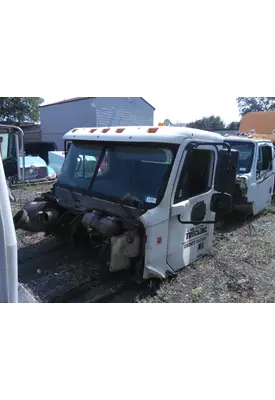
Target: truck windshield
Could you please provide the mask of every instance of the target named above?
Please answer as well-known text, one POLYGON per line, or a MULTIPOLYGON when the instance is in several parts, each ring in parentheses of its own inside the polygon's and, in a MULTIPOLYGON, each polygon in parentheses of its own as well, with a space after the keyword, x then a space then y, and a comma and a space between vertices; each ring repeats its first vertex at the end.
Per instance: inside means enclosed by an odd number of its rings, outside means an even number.
POLYGON ((88 142, 73 142, 63 165, 61 173, 58 182, 58 186, 69 188, 76 192, 89 195, 89 196, 130 206, 140 206, 145 209, 154 208, 161 200, 165 191, 172 167, 177 148, 167 144, 163 145, 151 146, 147 144, 140 144, 112 143, 100 144, 88 142))
POLYGON ((226 141, 230 144, 231 148, 239 151, 239 157, 238 170, 237 172, 242 174, 244 173, 248 173, 251 171, 253 160, 254 155, 255 147, 254 143, 245 142, 237 141, 226 141))

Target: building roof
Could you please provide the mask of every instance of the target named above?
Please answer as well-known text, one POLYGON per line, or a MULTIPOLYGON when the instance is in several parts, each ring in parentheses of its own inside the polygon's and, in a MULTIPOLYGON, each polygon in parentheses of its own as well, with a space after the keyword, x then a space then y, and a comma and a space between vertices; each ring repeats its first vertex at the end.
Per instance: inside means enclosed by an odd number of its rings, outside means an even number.
MULTIPOLYGON (((65 100, 52 103, 39 106, 42 108, 43 107, 47 107, 49 106, 62 104, 67 103, 79 101, 89 99, 93 99, 96 97, 74 97, 76 98, 65 99, 65 100)), ((143 98, 141 97, 142 100, 146 103, 154 110, 156 109, 148 102, 143 98)))

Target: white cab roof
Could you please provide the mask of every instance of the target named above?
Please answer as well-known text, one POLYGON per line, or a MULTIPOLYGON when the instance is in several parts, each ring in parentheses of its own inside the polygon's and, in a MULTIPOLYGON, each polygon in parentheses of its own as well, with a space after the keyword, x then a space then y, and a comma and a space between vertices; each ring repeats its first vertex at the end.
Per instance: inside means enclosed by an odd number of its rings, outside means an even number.
POLYGON ((226 136, 228 137, 224 137, 225 142, 226 141, 245 142, 262 143, 268 143, 273 145, 272 141, 270 140, 258 138, 250 138, 243 136, 226 136))
POLYGON ((70 140, 95 141, 130 142, 146 142, 173 143, 180 144, 188 138, 195 140, 199 140, 211 142, 224 142, 225 138, 217 133, 182 127, 163 127, 165 126, 157 127, 143 126, 137 127, 116 127, 106 128, 102 127, 98 128, 77 128, 73 129, 64 135, 63 140, 70 140), (152 130, 157 130, 153 132, 152 130))

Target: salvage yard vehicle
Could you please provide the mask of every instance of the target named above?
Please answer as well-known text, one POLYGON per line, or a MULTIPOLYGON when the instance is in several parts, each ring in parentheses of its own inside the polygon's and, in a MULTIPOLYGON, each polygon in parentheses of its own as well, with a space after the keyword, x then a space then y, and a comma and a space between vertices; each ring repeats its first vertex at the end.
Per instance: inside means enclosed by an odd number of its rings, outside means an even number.
POLYGON ((2 161, 1 150, 0 152, 0 193, 1 191, 0 200, 0 302, 3 303, 9 302, 16 303, 18 300, 18 275, 17 252, 17 241, 13 221, 11 208, 9 199, 10 195, 7 187, 5 175, 2 161))
POLYGON ((48 166, 45 160, 38 156, 34 156, 25 154, 24 139, 24 134, 20 127, 5 125, 0 125, 0 141, 2 160, 7 181, 16 183, 21 181, 36 182, 56 180, 56 172, 49 166, 48 166))
POLYGON ((24 133, 20 127, 9 125, 4 125, 0 124, 0 141, 2 161, 6 178, 7 180, 11 179, 15 179, 20 181, 24 180, 25 166, 25 161, 24 156, 21 159, 22 161, 20 166, 20 153, 24 154, 24 133))
MULTIPOLYGON (((37 156, 30 156, 26 155, 24 156, 25 168, 25 181, 30 182, 39 182, 52 181, 56 179, 57 175, 55 171, 52 167, 47 165, 46 163, 41 157, 37 156)), ((23 158, 21 155, 20 160, 20 168, 22 169, 23 162, 23 158)))
MULTIPOLYGON (((10 202, 13 201, 11 192, 7 186, 5 173, 2 160, 2 146, 0 146, 0 193, 1 191, 0 200, 0 303, 14 303, 21 302, 28 303, 37 302, 33 295, 22 285, 18 282, 18 262, 17 241, 10 202)), ((5 133, 0 139, 7 138, 8 135, 13 135, 13 133, 5 133)), ((0 140, 0 144, 3 144, 4 140, 0 140)), ((17 132, 20 134, 20 127, 17 132)), ((10 141, 6 140, 5 145, 10 141)), ((15 126, 15 131, 17 130, 15 126)))
POLYGON ((40 196, 24 206, 14 217, 14 228, 32 232, 42 232, 64 239, 83 242, 86 238, 93 247, 100 250, 98 254, 104 259, 110 271, 131 270, 136 280, 174 276, 180 270, 208 253, 212 246, 215 215, 230 212, 232 204, 232 195, 235 189, 236 174, 238 162, 238 151, 232 149, 222 136, 215 133, 179 127, 113 127, 111 128, 75 128, 65 135, 65 159, 59 176, 51 191, 40 196))
POLYGON ((250 214, 255 216, 266 209, 271 204, 274 191, 275 173, 274 147, 272 141, 264 139, 259 139, 244 137, 238 137, 234 136, 230 137, 227 135, 226 139, 225 139, 232 149, 238 150, 239 154, 239 161, 236 182, 236 189, 233 198, 233 209, 234 209, 248 215, 250 214))

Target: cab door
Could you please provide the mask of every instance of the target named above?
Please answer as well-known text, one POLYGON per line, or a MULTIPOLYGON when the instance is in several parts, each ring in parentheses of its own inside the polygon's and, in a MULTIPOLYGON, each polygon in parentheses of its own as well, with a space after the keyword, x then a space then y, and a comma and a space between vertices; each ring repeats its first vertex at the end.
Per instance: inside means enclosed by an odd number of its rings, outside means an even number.
POLYGON ((274 184, 274 149, 271 145, 264 143, 258 145, 257 156, 257 162, 255 166, 254 173, 255 178, 254 189, 253 209, 254 215, 262 211, 271 203, 273 194, 274 184))
POLYGON ((167 264, 175 271, 179 270, 193 262, 207 253, 212 244, 214 227, 215 215, 210 209, 211 198, 214 193, 214 183, 216 164, 217 164, 218 152, 215 146, 202 144, 190 152, 184 154, 178 174, 178 182, 171 199, 171 207, 169 223, 167 257, 167 264), (195 219, 199 223, 190 223, 195 219))
POLYGON ((9 132, 4 132, 0 133, 0 148, 3 165, 5 173, 6 179, 17 176, 17 173, 18 169, 16 156, 15 149, 15 136, 13 135, 9 132))

